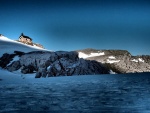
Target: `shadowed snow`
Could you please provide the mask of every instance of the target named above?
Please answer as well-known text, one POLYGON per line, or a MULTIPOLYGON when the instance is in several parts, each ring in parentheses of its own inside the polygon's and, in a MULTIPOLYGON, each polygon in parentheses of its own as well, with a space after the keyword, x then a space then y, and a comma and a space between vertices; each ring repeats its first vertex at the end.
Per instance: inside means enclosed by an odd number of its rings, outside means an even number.
POLYGON ((44 112, 49 113, 53 112, 66 113, 73 112, 95 113, 107 112, 114 113, 118 112, 121 113, 131 113, 129 112, 138 113, 146 113, 150 112, 149 106, 150 100, 150 87, 149 89, 150 78, 149 74, 142 74, 116 75, 118 74, 112 75, 99 75, 79 76, 75 76, 55 77, 35 79, 32 74, 21 75, 19 72, 11 73, 1 69, 0 72, 0 112, 11 112, 15 113, 26 112, 44 112))

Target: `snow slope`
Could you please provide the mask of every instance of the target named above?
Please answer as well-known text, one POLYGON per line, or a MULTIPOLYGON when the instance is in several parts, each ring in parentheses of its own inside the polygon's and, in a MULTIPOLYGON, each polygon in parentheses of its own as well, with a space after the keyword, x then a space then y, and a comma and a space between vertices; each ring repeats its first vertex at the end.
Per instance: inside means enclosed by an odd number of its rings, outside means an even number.
MULTIPOLYGON (((4 70, 0 70, 2 76, 0 76, 0 91, 0 112, 24 113, 24 112, 28 113, 32 112, 41 113, 71 113, 69 112, 78 113, 82 112, 85 113, 103 113, 107 112, 114 113, 118 112, 121 113, 149 113, 150 111, 149 107, 150 99, 150 94, 149 96, 150 91, 149 84, 150 79, 149 72, 147 75, 143 73, 144 74, 133 74, 125 75, 127 74, 121 75, 103 75, 75 76, 55 77, 35 79, 32 75, 26 74, 28 75, 21 75, 9 72, 4 70)), ((15 72, 18 73, 20 72, 15 72)))
POLYGON ((42 51, 40 50, 44 51, 48 51, 45 49, 39 48, 34 46, 30 46, 19 42, 15 41, 3 36, 0 36, 0 57, 5 53, 10 53, 11 54, 15 51, 29 52, 34 51, 40 51, 38 50, 42 51))

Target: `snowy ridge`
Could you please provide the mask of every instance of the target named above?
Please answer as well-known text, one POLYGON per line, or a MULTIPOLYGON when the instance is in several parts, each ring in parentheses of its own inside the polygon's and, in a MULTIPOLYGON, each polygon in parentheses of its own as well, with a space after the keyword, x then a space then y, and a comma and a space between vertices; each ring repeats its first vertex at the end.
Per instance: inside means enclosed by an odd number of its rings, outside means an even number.
POLYGON ((28 52, 35 51, 48 51, 48 50, 33 46, 30 46, 26 44, 23 44, 23 43, 12 40, 4 36, 0 36, 0 57, 5 53, 13 54, 14 51, 28 52))
POLYGON ((79 52, 79 58, 86 58, 99 56, 105 55, 104 52, 96 53, 90 53, 89 55, 82 52, 79 52))
POLYGON ((10 41, 14 42, 14 41, 2 35, 0 36, 0 40, 6 41, 10 41))

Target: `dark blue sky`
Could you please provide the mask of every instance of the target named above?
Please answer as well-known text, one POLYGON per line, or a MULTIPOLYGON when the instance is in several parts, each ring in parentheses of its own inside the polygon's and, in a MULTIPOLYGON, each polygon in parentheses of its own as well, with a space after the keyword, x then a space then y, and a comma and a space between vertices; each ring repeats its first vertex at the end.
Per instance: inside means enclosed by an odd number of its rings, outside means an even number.
POLYGON ((38 42, 42 44, 46 48, 50 50, 74 50, 87 48, 104 49, 124 49, 130 51, 133 55, 142 54, 150 54, 150 0, 0 0, 0 33, 10 38, 17 39, 22 32, 26 35, 32 37, 34 42, 38 42))

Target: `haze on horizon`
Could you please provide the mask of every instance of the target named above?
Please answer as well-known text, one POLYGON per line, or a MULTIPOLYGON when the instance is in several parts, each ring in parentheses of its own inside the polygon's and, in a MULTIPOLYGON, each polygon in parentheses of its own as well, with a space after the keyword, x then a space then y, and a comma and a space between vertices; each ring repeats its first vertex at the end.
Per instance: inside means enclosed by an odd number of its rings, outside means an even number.
POLYGON ((22 32, 26 35, 32 37, 34 42, 41 43, 47 49, 56 51, 57 50, 75 50, 88 48, 103 49, 120 49, 127 50, 134 55, 145 54, 150 54, 150 1, 148 0, 0 0, 1 4, 0 9, 0 34, 2 34, 9 38, 16 39, 19 37, 22 32))

